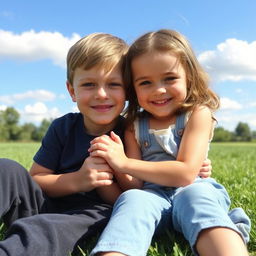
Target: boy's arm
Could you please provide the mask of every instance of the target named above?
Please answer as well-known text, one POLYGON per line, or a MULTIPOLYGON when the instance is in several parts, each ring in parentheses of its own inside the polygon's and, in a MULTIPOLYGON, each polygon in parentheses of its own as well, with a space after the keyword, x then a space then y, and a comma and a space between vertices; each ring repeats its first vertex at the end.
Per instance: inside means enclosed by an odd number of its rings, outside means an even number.
POLYGON ((208 159, 205 159, 200 169, 198 176, 200 176, 202 178, 206 178, 210 177, 212 173, 212 169, 211 160, 207 158, 208 159))
POLYGON ((33 178, 47 195, 53 197, 59 197, 79 192, 87 192, 101 186, 110 186, 113 182, 112 180, 113 176, 112 171, 109 166, 103 159, 96 157, 89 157, 85 159, 83 164, 79 170, 74 172, 62 174, 54 174, 53 170, 46 168, 34 162, 30 170, 30 174, 33 178))

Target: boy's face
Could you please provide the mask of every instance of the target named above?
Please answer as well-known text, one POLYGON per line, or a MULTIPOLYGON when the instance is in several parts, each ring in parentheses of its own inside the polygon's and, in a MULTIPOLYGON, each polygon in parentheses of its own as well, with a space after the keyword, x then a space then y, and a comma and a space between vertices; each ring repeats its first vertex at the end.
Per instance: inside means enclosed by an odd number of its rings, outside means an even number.
POLYGON ((78 108, 84 117, 84 121, 87 132, 93 135, 98 135, 110 131, 115 125, 116 119, 123 110, 125 101, 125 94, 121 71, 120 66, 116 66, 110 71, 106 72, 103 67, 96 66, 88 70, 84 70, 81 68, 77 68, 74 73, 73 86, 67 81, 67 87, 73 101, 77 103, 78 108))

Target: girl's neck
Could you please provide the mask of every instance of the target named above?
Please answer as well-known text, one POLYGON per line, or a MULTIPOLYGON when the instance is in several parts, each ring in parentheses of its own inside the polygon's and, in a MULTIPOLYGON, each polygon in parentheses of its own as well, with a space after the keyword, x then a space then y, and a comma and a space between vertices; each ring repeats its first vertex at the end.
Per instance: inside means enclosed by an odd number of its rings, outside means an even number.
POLYGON ((160 130, 161 129, 165 129, 169 127, 170 125, 175 124, 176 119, 176 115, 173 115, 169 117, 159 118, 155 118, 154 116, 150 116, 149 121, 149 128, 152 129, 160 130))

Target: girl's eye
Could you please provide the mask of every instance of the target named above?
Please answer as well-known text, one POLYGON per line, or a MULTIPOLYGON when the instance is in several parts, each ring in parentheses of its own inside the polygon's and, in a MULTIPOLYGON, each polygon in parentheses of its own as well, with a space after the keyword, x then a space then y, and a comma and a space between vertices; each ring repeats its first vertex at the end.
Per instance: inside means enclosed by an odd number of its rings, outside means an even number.
POLYGON ((143 81, 138 84, 142 86, 144 85, 148 85, 152 83, 151 82, 147 80, 143 81))
POLYGON ((168 77, 167 76, 164 80, 168 82, 173 81, 177 79, 177 77, 171 76, 168 77))

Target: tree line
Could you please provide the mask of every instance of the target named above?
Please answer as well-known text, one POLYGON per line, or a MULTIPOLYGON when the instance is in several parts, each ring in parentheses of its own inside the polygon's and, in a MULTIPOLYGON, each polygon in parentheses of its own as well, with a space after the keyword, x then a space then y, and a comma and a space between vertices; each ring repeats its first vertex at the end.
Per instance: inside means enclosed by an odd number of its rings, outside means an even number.
POLYGON ((24 123, 23 125, 19 125, 20 118, 20 114, 12 107, 7 107, 5 111, 0 111, 0 141, 41 141, 49 126, 52 121, 53 120, 48 120, 46 119, 42 120, 41 124, 38 126, 32 123, 24 123))
POLYGON ((254 140, 256 140, 256 131, 251 131, 249 126, 248 124, 243 122, 239 122, 236 127, 234 131, 232 132, 229 131, 224 129, 223 127, 219 127, 215 128, 214 133, 213 141, 218 142, 248 142, 254 140))
MULTIPOLYGON (((41 141, 49 126, 52 120, 43 119, 39 127, 32 123, 25 123, 21 125, 19 124, 20 118, 20 114, 13 107, 9 107, 4 110, 0 111, 0 141, 41 141)), ((227 130, 222 127, 215 128, 214 133, 213 141, 218 142, 231 142, 235 141, 238 142, 247 141, 251 141, 256 139, 256 131, 251 131, 249 126, 247 123, 239 122, 233 132, 227 130)))

